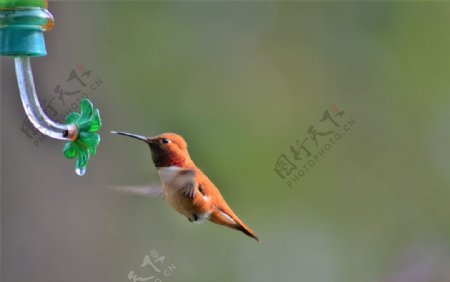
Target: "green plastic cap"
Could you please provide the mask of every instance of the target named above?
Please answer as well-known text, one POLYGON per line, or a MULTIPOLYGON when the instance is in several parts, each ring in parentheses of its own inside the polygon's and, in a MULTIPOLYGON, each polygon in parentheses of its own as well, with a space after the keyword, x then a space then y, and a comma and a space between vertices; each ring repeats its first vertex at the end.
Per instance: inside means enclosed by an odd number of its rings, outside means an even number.
POLYGON ((0 55, 7 56, 45 56, 46 54, 45 42, 43 32, 52 28, 54 24, 52 15, 46 10, 42 8, 26 7, 23 6, 12 9, 3 9, 7 3, 14 2, 19 5, 22 2, 37 2, 42 2, 46 5, 45 1, 4 1, 0 0, 0 55))
POLYGON ((0 0, 0 9, 14 9, 24 7, 30 7, 41 8, 46 9, 48 5, 48 1, 46 0, 0 0))

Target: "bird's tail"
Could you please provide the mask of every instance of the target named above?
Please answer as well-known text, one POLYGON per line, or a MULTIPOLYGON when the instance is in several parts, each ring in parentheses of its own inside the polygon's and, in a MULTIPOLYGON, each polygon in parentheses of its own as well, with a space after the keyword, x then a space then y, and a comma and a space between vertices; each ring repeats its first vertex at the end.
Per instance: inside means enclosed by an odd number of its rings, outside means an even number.
POLYGON ((259 242, 260 240, 256 234, 231 211, 231 209, 230 208, 228 212, 222 209, 217 209, 211 214, 209 219, 214 223, 226 226, 240 231, 259 242))

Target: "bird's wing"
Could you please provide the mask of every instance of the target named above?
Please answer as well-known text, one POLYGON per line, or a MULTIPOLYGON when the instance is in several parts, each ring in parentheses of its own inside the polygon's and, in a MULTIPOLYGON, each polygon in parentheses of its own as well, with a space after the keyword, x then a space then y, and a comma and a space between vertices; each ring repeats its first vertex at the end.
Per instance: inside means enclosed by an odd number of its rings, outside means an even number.
POLYGON ((116 191, 123 193, 133 194, 142 196, 155 197, 163 197, 164 195, 164 191, 162 186, 158 184, 152 184, 154 185, 130 186, 109 186, 116 191))
POLYGON ((196 186, 195 170, 189 169, 185 169, 178 167, 165 167, 159 169, 159 173, 161 177, 162 182, 169 187, 177 190, 184 195, 189 198, 194 198, 196 194, 196 186))

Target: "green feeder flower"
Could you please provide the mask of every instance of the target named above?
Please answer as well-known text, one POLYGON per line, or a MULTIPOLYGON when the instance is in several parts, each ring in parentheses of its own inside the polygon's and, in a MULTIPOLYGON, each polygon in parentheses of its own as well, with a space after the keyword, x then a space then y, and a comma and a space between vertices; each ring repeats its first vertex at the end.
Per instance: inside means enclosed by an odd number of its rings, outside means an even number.
POLYGON ((93 110, 93 104, 87 99, 82 99, 80 106, 80 114, 73 112, 66 117, 66 124, 73 124, 76 126, 78 134, 68 143, 65 146, 63 151, 66 158, 72 159, 77 157, 76 166, 76 173, 79 175, 85 175, 87 165, 91 156, 95 155, 97 147, 100 142, 100 136, 96 133, 101 127, 101 121, 99 111, 99 109, 93 110))

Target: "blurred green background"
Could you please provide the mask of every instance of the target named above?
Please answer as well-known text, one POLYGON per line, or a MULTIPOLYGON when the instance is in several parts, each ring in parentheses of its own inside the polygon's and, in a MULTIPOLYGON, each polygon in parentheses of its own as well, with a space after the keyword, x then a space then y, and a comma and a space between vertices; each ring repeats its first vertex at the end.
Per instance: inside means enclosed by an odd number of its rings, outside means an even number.
POLYGON ((65 106, 55 91, 58 85, 68 91, 86 91, 103 117, 102 142, 84 177, 75 176, 72 163, 62 156, 63 143, 24 133, 24 113, 19 97, 11 58, 1 58, 1 143, 2 281, 127 281, 131 270, 142 277, 154 276, 165 281, 376 281, 399 282, 450 281, 450 129, 450 32, 450 3, 440 2, 427 3, 287 2, 169 2, 84 2, 76 3, 50 2, 49 9, 55 18, 55 28, 46 34, 48 56, 31 60, 38 93, 43 104, 53 101, 51 110, 63 115, 81 93, 64 96, 65 106), (107 187, 114 185, 137 185, 158 181, 148 147, 134 140, 109 134, 109 130, 121 130, 151 136, 164 132, 179 132, 189 141, 191 157, 219 187, 232 208, 263 240, 257 243, 238 232, 209 223, 199 225, 191 224, 161 200, 117 193, 107 187), (323 112, 334 105, 345 112, 343 120, 353 118, 356 125, 291 188, 274 171, 275 162, 282 153, 292 159, 289 147, 308 135, 307 128, 311 125, 319 127, 323 112), (154 254, 165 257, 164 262, 154 262, 160 273, 148 266, 140 267, 146 254, 154 254), (72 70, 84 75, 85 86, 68 79, 72 70), (98 87, 87 89, 95 82, 98 87))

